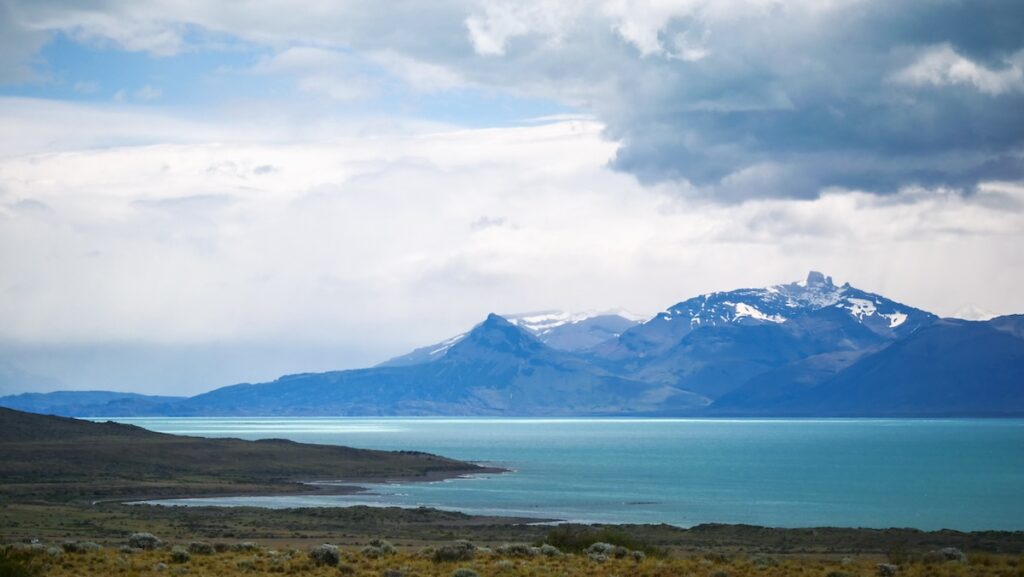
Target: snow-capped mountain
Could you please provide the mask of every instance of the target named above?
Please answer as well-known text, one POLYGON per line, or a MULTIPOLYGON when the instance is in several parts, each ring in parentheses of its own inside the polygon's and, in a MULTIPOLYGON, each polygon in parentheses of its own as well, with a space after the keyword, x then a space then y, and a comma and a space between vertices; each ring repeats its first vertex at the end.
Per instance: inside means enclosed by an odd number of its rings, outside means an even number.
POLYGON ((624 358, 636 354, 647 356, 663 353, 679 342, 691 332, 700 327, 745 326, 769 324, 780 325, 798 323, 807 316, 845 316, 851 321, 886 339, 904 336, 937 318, 932 314, 853 287, 848 283, 838 286, 829 277, 812 270, 805 280, 761 288, 709 293, 680 302, 646 322, 624 333, 617 343, 609 343, 601 347, 600 354, 614 358, 624 358))
POLYGON ((617 339, 601 344, 587 352, 591 359, 622 374, 632 374, 646 380, 665 383, 713 398, 726 394, 758 375, 813 358, 809 365, 822 375, 856 360, 858 353, 870 351, 902 338, 935 321, 936 315, 845 284, 837 286, 829 276, 813 271, 802 281, 755 289, 743 289, 705 294, 680 302, 646 322, 626 331, 617 339))
MULTIPOLYGON (((577 351, 593 347, 601 343, 618 337, 625 331, 639 324, 643 318, 623 310, 603 312, 584 312, 546 311, 505 315, 500 315, 511 324, 526 331, 548 346, 560 351, 577 351)), ((469 333, 463 333, 437 343, 416 349, 409 353, 386 361, 378 366, 400 366, 430 362, 442 358, 450 348, 461 341, 469 333)))

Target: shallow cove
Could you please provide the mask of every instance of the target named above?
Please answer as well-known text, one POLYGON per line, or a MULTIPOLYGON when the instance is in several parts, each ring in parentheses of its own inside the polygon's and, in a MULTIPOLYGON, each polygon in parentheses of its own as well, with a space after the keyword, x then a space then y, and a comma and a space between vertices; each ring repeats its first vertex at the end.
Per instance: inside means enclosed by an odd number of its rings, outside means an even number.
POLYGON ((202 436, 228 436, 248 439, 271 438, 389 450, 419 450, 513 469, 512 473, 426 483, 371 485, 369 494, 183 499, 164 503, 283 507, 363 504, 436 507, 478 514, 554 518, 583 522, 696 524, 708 522, 753 524, 771 526, 911 527, 928 530, 945 528, 961 530, 1024 530, 1024 420, 788 419, 502 419, 480 418, 155 418, 117 419, 162 432, 202 436))

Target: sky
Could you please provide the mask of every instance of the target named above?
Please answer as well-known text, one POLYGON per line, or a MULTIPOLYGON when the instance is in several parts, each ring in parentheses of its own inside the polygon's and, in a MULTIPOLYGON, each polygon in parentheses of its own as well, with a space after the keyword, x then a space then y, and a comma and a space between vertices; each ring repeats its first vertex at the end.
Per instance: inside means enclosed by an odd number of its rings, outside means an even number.
POLYGON ((492 312, 625 309, 648 316, 699 293, 796 281, 812 270, 946 317, 973 306, 995 314, 1024 313, 1024 4, 1016 0, 588 0, 327 2, 156 0, 0 0, 0 393, 61 389, 108 389, 182 395, 291 373, 367 366, 464 331, 492 312))

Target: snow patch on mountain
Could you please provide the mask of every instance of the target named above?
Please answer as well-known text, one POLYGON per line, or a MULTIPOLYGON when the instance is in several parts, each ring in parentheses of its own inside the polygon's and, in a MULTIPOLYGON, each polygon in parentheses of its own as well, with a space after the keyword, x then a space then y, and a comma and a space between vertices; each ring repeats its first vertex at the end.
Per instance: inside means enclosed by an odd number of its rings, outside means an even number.
POLYGON ((764 321, 779 323, 785 322, 786 318, 779 315, 769 315, 764 313, 752 306, 742 303, 734 303, 726 302, 725 304, 734 306, 735 311, 735 315, 732 320, 737 320, 743 317, 748 317, 764 321))
POLYGON ((951 317, 965 320, 978 321, 985 321, 990 320, 998 316, 997 314, 972 303, 961 308, 952 314, 951 317))
POLYGON ((622 309, 605 311, 594 311, 574 312, 554 310, 506 315, 502 315, 510 323, 540 337, 557 328, 567 325, 580 323, 590 319, 606 316, 617 316, 635 322, 644 322, 648 317, 643 317, 622 309))
POLYGON ((861 320, 866 316, 871 316, 875 314, 877 310, 874 303, 866 299, 854 298, 847 298, 848 308, 853 316, 861 320))
POLYGON ((903 324, 907 320, 908 316, 907 314, 900 312, 896 312, 889 314, 882 314, 881 316, 889 319, 889 328, 895 328, 903 324))
POLYGON ((463 333, 439 343, 431 350, 427 353, 429 357, 437 357, 442 355, 448 351, 453 346, 465 338, 468 333, 463 333))

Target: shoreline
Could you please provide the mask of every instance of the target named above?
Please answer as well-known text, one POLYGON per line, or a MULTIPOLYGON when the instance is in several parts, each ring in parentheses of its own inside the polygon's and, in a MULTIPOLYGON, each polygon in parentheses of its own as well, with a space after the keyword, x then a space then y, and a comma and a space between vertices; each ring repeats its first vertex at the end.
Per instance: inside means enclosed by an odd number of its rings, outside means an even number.
MULTIPOLYGON (((157 506, 190 506, 155 503, 155 501, 166 501, 188 499, 202 499, 258 497, 284 497, 322 495, 321 496, 371 494, 372 488, 364 485, 384 485, 414 483, 431 483, 472 477, 478 475, 500 474, 512 472, 512 470, 498 467, 488 467, 477 465, 478 468, 461 470, 429 471, 420 475, 380 477, 360 477, 325 480, 297 480, 285 481, 296 488, 277 491, 263 491, 257 490, 244 492, 227 490, 223 492, 173 494, 169 495, 145 495, 129 499, 117 498, 91 500, 90 505, 114 504, 133 505, 143 504, 157 506)), ((279 488, 283 485, 267 485, 266 488, 279 488)))

